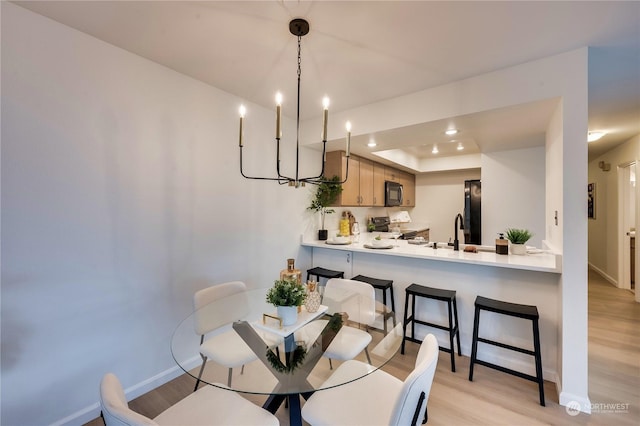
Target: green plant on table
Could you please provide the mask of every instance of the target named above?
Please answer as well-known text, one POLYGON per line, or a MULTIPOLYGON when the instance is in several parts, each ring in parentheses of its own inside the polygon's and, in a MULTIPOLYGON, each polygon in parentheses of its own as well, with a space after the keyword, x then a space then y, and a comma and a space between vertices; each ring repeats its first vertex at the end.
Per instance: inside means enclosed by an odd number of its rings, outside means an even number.
POLYGON ((297 280, 288 280, 275 280, 274 286, 269 289, 266 296, 266 301, 276 306, 300 306, 305 302, 307 295, 305 286, 297 282, 297 280))
POLYGON ((513 244, 524 244, 534 235, 526 229, 508 228, 504 236, 513 244))

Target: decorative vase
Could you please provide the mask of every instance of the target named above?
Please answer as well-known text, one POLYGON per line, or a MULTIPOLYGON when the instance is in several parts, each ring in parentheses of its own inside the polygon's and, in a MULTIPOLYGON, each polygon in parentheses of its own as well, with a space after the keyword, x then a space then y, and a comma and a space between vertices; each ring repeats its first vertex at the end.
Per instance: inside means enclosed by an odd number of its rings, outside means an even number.
POLYGON ((298 306, 277 306, 277 316, 282 319, 283 326, 289 326, 294 324, 297 322, 298 312, 298 306))
POLYGON ((287 259, 287 268, 282 270, 280 273, 280 280, 295 280, 299 285, 301 282, 301 278, 302 274, 300 270, 295 268, 295 259, 289 258, 291 259, 287 259))
POLYGON ((314 281, 309 281, 307 284, 307 297, 305 303, 305 305, 307 312, 313 313, 317 312, 320 306, 321 298, 320 294, 317 290, 317 283, 314 281))
POLYGON ((526 245, 524 244, 511 244, 511 254, 516 255, 526 255, 526 245))
POLYGON ((324 229, 320 229, 319 231, 318 229, 318 240, 322 241, 326 241, 328 238, 328 230, 324 229))

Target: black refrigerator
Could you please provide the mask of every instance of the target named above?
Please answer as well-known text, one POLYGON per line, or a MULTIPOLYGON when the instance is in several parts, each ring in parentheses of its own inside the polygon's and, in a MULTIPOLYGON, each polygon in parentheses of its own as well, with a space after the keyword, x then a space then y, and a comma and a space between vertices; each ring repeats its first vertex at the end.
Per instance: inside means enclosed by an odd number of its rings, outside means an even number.
POLYGON ((482 244, 481 235, 481 180, 465 180, 464 199, 464 232, 465 244, 482 244))

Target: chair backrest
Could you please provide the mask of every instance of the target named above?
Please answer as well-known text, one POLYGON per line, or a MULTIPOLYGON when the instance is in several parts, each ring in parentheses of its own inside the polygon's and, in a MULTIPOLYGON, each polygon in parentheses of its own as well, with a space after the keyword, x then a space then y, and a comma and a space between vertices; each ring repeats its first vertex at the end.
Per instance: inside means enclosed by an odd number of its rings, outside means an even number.
POLYGON ((437 340, 433 334, 428 334, 423 341, 416 359, 416 364, 414 370, 405 380, 401 391, 396 400, 389 424, 395 426, 402 426, 411 425, 416 411, 420 412, 418 423, 421 423, 424 410, 428 400, 437 365, 439 348, 437 340), (420 403, 420 397, 422 392, 424 392, 424 399, 420 403))
POLYGON ((213 330, 223 326, 235 320, 239 320, 248 313, 248 300, 243 296, 247 289, 245 283, 238 281, 234 281, 215 285, 199 290, 194 294, 195 324, 195 330, 198 335, 203 335, 213 330), (223 298, 228 298, 235 295, 239 296, 229 299, 229 303, 215 307, 215 309, 207 309, 206 306, 214 302, 223 298))
POLYGON ((371 325, 375 322, 376 312, 375 290, 372 285, 364 282, 348 279, 335 278, 327 280, 323 300, 332 301, 339 305, 334 308, 342 312, 346 312, 349 316, 349 320, 362 324, 371 325))
POLYGON ((158 425, 154 421, 130 409, 127 402, 121 383, 117 377, 111 373, 107 373, 103 378, 100 385, 100 401, 102 413, 106 426, 127 426, 158 425))

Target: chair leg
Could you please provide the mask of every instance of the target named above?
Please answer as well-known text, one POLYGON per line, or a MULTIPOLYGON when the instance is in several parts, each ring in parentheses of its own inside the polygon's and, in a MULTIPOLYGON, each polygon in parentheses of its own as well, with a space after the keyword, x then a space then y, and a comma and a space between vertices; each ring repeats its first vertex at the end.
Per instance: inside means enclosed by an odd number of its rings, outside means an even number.
POLYGON ((367 360, 370 365, 372 364, 368 350, 369 349, 365 347, 365 349, 364 349, 367 360))
POLYGON ((245 368, 244 363, 241 367, 241 374, 240 372, 241 375, 244 374, 244 366, 245 368))
POLYGON ((469 376, 469 381, 473 381, 473 374, 474 364, 476 360, 477 354, 478 335, 479 321, 480 310, 478 306, 476 306, 475 309, 474 322, 472 342, 472 348, 470 361, 469 376))
POLYGON ((201 377, 203 373, 207 358, 201 354, 200 354, 203 361, 199 372, 195 387, 194 388, 194 393, 198 388, 199 384, 201 380, 201 377))
POLYGON ((330 369, 331 370, 333 370, 332 363, 332 362, 331 358, 327 358, 329 359, 330 369))
POLYGON ((540 401, 540 406, 545 406, 544 387, 544 383, 542 371, 541 353, 539 333, 539 328, 538 319, 533 320, 534 347, 536 370, 536 376, 538 381, 540 401))
POLYGON ((425 405, 425 409, 424 418, 422 424, 426 424, 428 421, 428 409, 427 405, 425 405))
POLYGON ((231 387, 232 377, 232 368, 229 368, 228 373, 228 384, 227 382, 228 387, 231 387))
POLYGON ((408 306, 410 294, 406 294, 404 310, 403 319, 403 337, 401 345, 401 354, 405 354, 405 349, 406 329, 407 325, 408 321, 407 322, 408 306))
POLYGON ((454 297, 453 302, 454 316, 455 322, 457 343, 458 347, 458 356, 462 356, 461 350, 460 337, 460 332, 458 320, 458 316, 456 299, 454 297))
POLYGON ((452 311, 452 303, 449 299, 448 303, 448 310, 449 330, 450 350, 451 368, 452 372, 456 372, 455 363, 455 359, 454 336, 453 320, 452 311))

